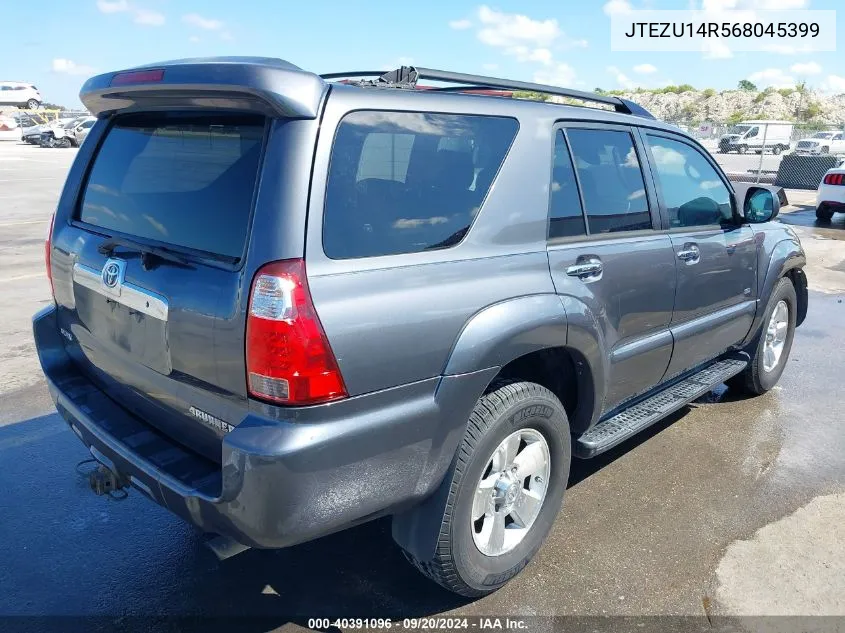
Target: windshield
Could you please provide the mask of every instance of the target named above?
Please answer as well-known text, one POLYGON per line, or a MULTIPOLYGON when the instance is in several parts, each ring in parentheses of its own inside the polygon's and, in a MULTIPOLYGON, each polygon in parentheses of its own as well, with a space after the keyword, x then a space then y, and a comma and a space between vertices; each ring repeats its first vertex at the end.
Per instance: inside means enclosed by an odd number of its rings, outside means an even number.
POLYGON ((831 139, 834 134, 834 132, 820 132, 815 134, 814 134, 812 138, 829 139, 830 137, 831 139))
POLYGON ((75 119, 67 122, 61 126, 65 129, 71 129, 73 128, 80 123, 84 119, 80 118, 79 119, 75 119))
POLYGON ((729 129, 729 133, 733 134, 737 134, 739 135, 743 134, 749 130, 751 126, 749 125, 736 125, 729 129))

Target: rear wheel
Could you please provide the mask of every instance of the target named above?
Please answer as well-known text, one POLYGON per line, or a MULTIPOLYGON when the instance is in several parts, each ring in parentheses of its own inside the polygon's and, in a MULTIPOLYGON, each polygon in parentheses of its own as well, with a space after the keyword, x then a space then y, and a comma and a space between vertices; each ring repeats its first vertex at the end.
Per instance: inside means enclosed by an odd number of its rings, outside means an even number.
POLYGON ((796 326, 797 300, 794 286, 788 278, 781 278, 775 286, 768 302, 761 332, 753 348, 752 357, 748 367, 729 382, 730 386, 753 395, 763 394, 776 385, 783 371, 789 356, 796 326))
POLYGON ((773 147, 772 152, 774 155, 778 155, 781 153, 782 149, 782 147, 778 145, 777 145, 773 147))
POLYGON ((823 203, 816 208, 816 216, 818 221, 824 223, 830 223, 834 213, 827 205, 823 203))
POLYGON ((57 146, 63 148, 69 148, 73 146, 73 145, 71 141, 68 137, 64 137, 58 141, 57 146))
POLYGON ((821 149, 821 153, 824 154, 829 154, 830 152, 830 148, 827 146, 823 146, 821 149))
POLYGON ((739 154, 744 154, 747 152, 748 148, 746 145, 742 145, 738 146, 737 150, 739 154))
POLYGON ((26 105, 27 109, 33 110, 38 108, 40 104, 39 103, 36 99, 29 99, 26 105))
POLYGON ((430 560, 420 560, 406 553, 408 559, 424 574, 447 589, 465 596, 476 597, 490 593, 501 587, 525 567, 543 543, 559 511, 568 479, 571 456, 569 426, 565 410, 553 393, 539 385, 527 382, 502 383, 480 398, 471 415, 464 439, 458 450, 449 475, 451 484, 445 511, 442 517, 436 551, 430 560))

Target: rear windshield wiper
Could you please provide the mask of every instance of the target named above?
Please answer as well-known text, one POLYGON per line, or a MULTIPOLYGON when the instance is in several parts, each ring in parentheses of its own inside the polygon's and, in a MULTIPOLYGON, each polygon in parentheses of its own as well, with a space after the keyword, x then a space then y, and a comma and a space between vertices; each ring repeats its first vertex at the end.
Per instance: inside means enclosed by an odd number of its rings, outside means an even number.
POLYGON ((166 261, 182 265, 189 265, 189 261, 185 258, 170 250, 163 247, 159 247, 140 243, 124 238, 113 237, 106 240, 98 247, 98 252, 110 257, 118 246, 123 247, 141 254, 142 264, 144 268, 148 268, 150 264, 150 257, 154 257, 166 261))

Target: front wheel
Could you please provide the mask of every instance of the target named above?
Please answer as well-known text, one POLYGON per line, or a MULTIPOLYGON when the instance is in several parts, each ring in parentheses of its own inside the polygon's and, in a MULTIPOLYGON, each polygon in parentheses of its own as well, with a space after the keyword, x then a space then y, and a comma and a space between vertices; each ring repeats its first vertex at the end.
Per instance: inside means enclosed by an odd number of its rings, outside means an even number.
POLYGON ((752 395, 760 395, 772 389, 778 381, 784 369, 790 353, 796 326, 797 302, 795 289, 790 279, 782 277, 774 287, 765 312, 762 329, 754 347, 751 360, 747 368, 733 379, 730 384, 752 395))
POLYGON ((30 99, 27 101, 26 108, 30 110, 34 110, 38 108, 40 104, 39 103, 36 99, 30 99))
POLYGON ((821 153, 826 155, 830 153, 830 148, 827 146, 825 146, 821 148, 821 153))
POLYGON ((779 146, 774 146, 772 150, 773 155, 779 155, 782 151, 782 147, 778 145, 779 146))
POLYGON ((748 148, 746 145, 742 145, 738 146, 737 150, 739 154, 744 154, 747 152, 748 148))
POLYGON ((68 137, 64 137, 58 141, 57 146, 61 148, 69 148, 73 145, 71 141, 68 137))
POLYGON ((571 443, 566 412, 557 397, 545 387, 529 382, 501 383, 480 398, 470 417, 465 436, 457 452, 447 479, 450 485, 445 511, 441 518, 436 551, 430 560, 420 560, 406 553, 409 560, 424 574, 447 589, 464 596, 477 597, 496 591, 525 567, 544 541, 559 511, 568 479, 571 457, 571 443))

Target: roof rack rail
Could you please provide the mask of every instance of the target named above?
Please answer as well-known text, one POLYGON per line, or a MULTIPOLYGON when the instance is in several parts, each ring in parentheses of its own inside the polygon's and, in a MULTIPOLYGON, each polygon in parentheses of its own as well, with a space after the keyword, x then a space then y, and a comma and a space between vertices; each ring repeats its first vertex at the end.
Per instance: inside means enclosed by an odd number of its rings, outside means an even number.
POLYGON ((462 85, 460 87, 434 88, 441 91, 501 89, 528 91, 573 98, 612 106, 616 112, 652 119, 656 118, 643 107, 631 101, 617 97, 541 84, 425 68, 413 66, 403 66, 390 72, 376 71, 358 71, 330 73, 321 75, 323 80, 359 77, 376 77, 371 80, 363 79, 356 84, 366 86, 414 89, 418 80, 423 79, 462 85))

